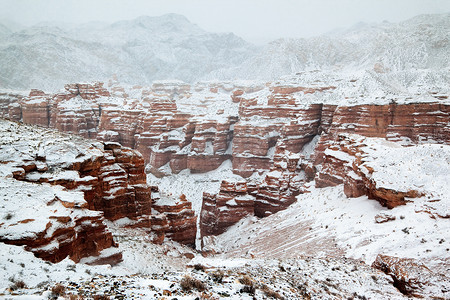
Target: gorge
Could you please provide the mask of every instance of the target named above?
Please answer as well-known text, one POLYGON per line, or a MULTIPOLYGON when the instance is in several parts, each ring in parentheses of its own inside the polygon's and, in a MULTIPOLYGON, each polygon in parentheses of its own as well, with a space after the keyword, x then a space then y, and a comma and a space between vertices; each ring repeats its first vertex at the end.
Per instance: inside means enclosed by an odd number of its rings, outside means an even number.
MULTIPOLYGON (((126 73, 111 76, 107 81, 69 82, 54 88, 62 79, 21 91, 0 86, 0 244, 2 251, 0 265, 5 271, 0 278, 5 287, 0 296, 14 295, 21 278, 30 288, 22 294, 53 295, 52 284, 62 284, 71 294, 90 298, 102 294, 120 298, 205 297, 312 299, 382 299, 402 299, 410 297, 445 299, 450 297, 449 244, 450 105, 448 80, 448 32, 437 30, 431 32, 425 48, 400 51, 398 64, 365 30, 343 33, 342 40, 367 39, 372 56, 367 59, 367 48, 352 48, 345 41, 338 45, 343 57, 322 61, 322 48, 308 62, 297 60, 302 70, 273 78, 227 79, 227 73, 250 74, 260 59, 280 42, 299 47, 326 45, 333 40, 279 41, 252 55, 253 48, 236 37, 206 33, 179 16, 171 15, 161 18, 180 29, 173 36, 189 40, 194 37, 204 43, 226 41, 234 46, 239 66, 223 69, 194 61, 209 71, 207 79, 217 73, 221 79, 199 81, 193 72, 188 80, 154 80, 150 83, 142 81, 143 73, 120 81, 126 73), (192 276, 206 282, 209 291, 198 287, 187 290, 182 286, 182 278, 192 276), (360 64, 359 69, 342 67, 353 55, 360 64)), ((396 49, 421 42, 421 36, 394 38, 407 27, 419 30, 431 20, 429 15, 412 19, 397 26, 381 25, 377 36, 386 36, 396 49)), ((116 33, 131 25, 135 38, 159 27, 160 20, 141 18, 104 29, 116 33)), ((434 26, 446 28, 448 14, 436 18, 434 26)), ((41 82, 33 68, 27 82, 41 82)), ((12 76, 6 87, 19 86, 12 76)), ((161 78, 171 72, 160 66, 161 78)), ((222 52, 220 59, 226 61, 231 58, 222 52)), ((62 31, 50 38, 68 35, 62 31)), ((288 58, 271 57, 272 62, 288 58)), ((99 39, 97 52, 104 46, 99 39)))

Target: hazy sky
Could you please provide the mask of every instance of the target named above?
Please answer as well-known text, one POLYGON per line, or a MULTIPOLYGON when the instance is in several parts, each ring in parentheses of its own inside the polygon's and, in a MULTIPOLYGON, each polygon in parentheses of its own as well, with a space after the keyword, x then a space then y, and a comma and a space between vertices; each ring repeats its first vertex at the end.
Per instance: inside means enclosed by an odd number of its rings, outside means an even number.
POLYGON ((0 0, 0 20, 7 18, 20 24, 30 25, 43 21, 51 21, 81 23, 92 21, 104 21, 111 22, 119 20, 130 19, 143 15, 155 16, 167 13, 177 13, 185 15, 190 21, 197 24, 207 31, 220 32, 233 32, 247 40, 256 43, 266 42, 281 37, 307 37, 323 33, 339 27, 347 27, 361 21, 368 22, 381 22, 385 20, 393 22, 402 21, 418 14, 450 12, 450 0, 125 0, 0 0))

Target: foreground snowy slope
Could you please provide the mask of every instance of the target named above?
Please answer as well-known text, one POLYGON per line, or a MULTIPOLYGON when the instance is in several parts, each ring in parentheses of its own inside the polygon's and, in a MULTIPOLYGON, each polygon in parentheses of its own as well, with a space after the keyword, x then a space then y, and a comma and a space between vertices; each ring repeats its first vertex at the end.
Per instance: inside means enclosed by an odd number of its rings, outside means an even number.
POLYGON ((294 260, 254 260, 242 259, 236 260, 208 259, 198 256, 187 265, 185 260, 171 258, 170 255, 180 255, 179 248, 168 245, 164 247, 151 244, 142 240, 124 242, 125 256, 140 255, 140 262, 127 261, 114 267, 104 266, 90 266, 83 264, 74 264, 69 259, 56 264, 48 264, 36 258, 19 247, 0 244, 0 267, 3 271, 0 275, 0 298, 15 299, 48 299, 52 297, 81 297, 89 299, 104 296, 126 299, 161 299, 164 295, 166 299, 210 299, 265 299, 269 298, 280 299, 339 299, 351 297, 377 299, 384 297, 391 299, 407 299, 392 286, 392 280, 382 273, 356 261, 349 259, 326 259, 302 258, 294 260), (163 253, 169 250, 168 257, 163 253), (144 271, 142 266, 149 266, 144 271), (159 269, 157 265, 164 265, 159 269))

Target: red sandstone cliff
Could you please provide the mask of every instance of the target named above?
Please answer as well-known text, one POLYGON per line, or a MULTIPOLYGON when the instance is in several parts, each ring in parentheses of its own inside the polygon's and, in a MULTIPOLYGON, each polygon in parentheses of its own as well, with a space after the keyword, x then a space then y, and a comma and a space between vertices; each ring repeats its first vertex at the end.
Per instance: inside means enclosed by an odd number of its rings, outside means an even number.
POLYGON ((152 206, 153 210, 163 216, 167 221, 167 227, 164 228, 164 236, 183 244, 190 246, 195 247, 196 236, 197 232, 197 217, 192 209, 192 203, 188 201, 184 195, 176 200, 166 196, 161 197, 158 187, 152 187, 152 206))
MULTIPOLYGON (((136 149, 143 154, 144 161, 151 164, 150 171, 161 176, 165 175, 158 169, 168 163, 172 173, 176 173, 187 168, 195 172, 205 172, 217 168, 224 160, 232 159, 234 172, 248 178, 255 171, 263 172, 272 168, 274 148, 278 141, 283 142, 289 152, 298 153, 314 136, 321 134, 314 165, 320 164, 323 156, 321 152, 341 133, 353 133, 373 137, 382 137, 395 141, 407 138, 414 142, 450 143, 450 131, 448 123, 450 111, 449 105, 440 103, 428 103, 340 106, 316 103, 303 103, 305 95, 320 95, 334 92, 335 86, 298 86, 278 84, 269 84, 262 94, 261 88, 240 87, 236 88, 215 84, 191 87, 180 83, 157 83, 149 89, 141 89, 139 98, 132 98, 127 95, 114 92, 117 86, 112 86, 109 92, 101 83, 66 85, 65 90, 57 94, 49 95, 33 89, 27 97, 10 93, 0 96, 0 112, 3 117, 30 124, 53 127, 61 131, 77 133, 83 136, 114 142, 136 149), (239 103, 238 114, 214 120, 200 114, 203 109, 214 105, 214 96, 219 90, 229 93, 229 103, 239 103), (183 97, 182 107, 177 106, 175 97, 183 97), (189 101, 196 93, 200 93, 200 99, 189 101), (189 114, 183 111, 188 105, 192 107, 189 114), (195 113, 194 106, 198 106, 199 118, 195 113), (206 89, 209 93, 201 97, 206 89)), ((220 108, 216 113, 224 112, 220 108)))
MULTIPOLYGON (((111 234, 104 223, 103 211, 108 211, 115 199, 105 202, 106 194, 112 191, 104 186, 106 182, 101 171, 102 165, 119 167, 120 160, 125 166, 126 162, 105 151, 102 144, 91 142, 50 131, 16 124, 11 122, 1 121, 0 126, 1 141, 0 146, 0 181, 3 203, 2 210, 6 210, 6 220, 0 224, 1 229, 0 242, 16 245, 24 245, 26 250, 32 251, 36 256, 56 263, 68 256, 77 263, 83 258, 93 256, 89 263, 118 263, 121 259, 121 253, 115 249, 116 245, 111 234)), ((133 192, 134 185, 127 183, 139 183, 127 180, 126 188, 133 192)), ((114 210, 117 214, 123 213, 124 207, 117 206, 114 210)), ((129 174, 125 173, 125 179, 129 174)))
MULTIPOLYGON (((231 159, 234 173, 247 177, 256 172, 263 173, 269 171, 258 188, 247 182, 249 191, 241 195, 254 199, 250 203, 231 205, 237 191, 224 188, 216 195, 205 194, 201 219, 202 232, 216 235, 248 213, 262 217, 287 207, 301 191, 301 181, 316 179, 317 186, 328 186, 344 183, 347 195, 353 197, 366 194, 391 208, 404 202, 403 198, 420 195, 411 190, 403 194, 398 191, 376 188, 358 170, 356 166, 326 153, 335 149, 355 156, 360 149, 351 143, 343 146, 340 134, 347 133, 398 141, 442 143, 448 144, 450 140, 450 128, 449 124, 450 106, 442 103, 425 103, 340 106, 303 101, 307 95, 324 95, 335 90, 335 86, 298 86, 278 84, 268 84, 266 88, 231 87, 218 84, 191 87, 187 85, 158 83, 150 89, 141 90, 139 99, 130 98, 123 88, 112 86, 109 93, 101 84, 87 85, 67 85, 65 91, 51 96, 36 90, 31 91, 28 97, 10 95, 0 98, 1 115, 15 120, 52 127, 107 141, 113 141, 136 149, 143 154, 143 160, 150 163, 149 171, 158 176, 165 176, 168 169, 175 174, 187 168, 194 172, 205 172, 217 168, 224 160, 231 159), (240 106, 236 114, 213 120, 200 113, 213 104, 219 91, 227 91, 230 102, 240 106), (310 160, 299 158, 299 151, 317 135, 321 135, 315 151, 310 160), (199 117, 192 108, 189 113, 183 112, 174 99, 180 95, 184 98, 182 105, 198 107, 199 117), (195 101, 189 101, 198 92, 203 94, 205 90, 209 91, 195 101)), ((111 196, 118 197, 104 213, 110 218, 133 215, 133 211, 120 208, 128 201, 139 203, 146 191, 139 188, 143 181, 140 177, 129 191, 120 181, 105 185, 112 190, 111 196)), ((112 167, 105 161, 102 167, 106 174, 121 176, 126 173, 112 167)), ((109 196, 91 192, 92 203, 97 205, 109 196)), ((107 148, 114 158, 119 151, 107 148)), ((222 114, 224 109, 219 107, 216 114, 222 114)), ((115 146, 106 143, 106 148, 115 146)), ((122 161, 120 168, 126 169, 122 161)), ((140 204, 136 208, 147 206, 140 204)))

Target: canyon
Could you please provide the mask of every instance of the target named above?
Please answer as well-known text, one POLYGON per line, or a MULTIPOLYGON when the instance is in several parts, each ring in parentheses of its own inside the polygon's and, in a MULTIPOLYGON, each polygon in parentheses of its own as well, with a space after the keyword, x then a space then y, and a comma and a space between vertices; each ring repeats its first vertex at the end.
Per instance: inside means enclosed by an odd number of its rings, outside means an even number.
MULTIPOLYGON (((441 93, 421 102, 416 100, 422 96, 385 98, 354 105, 336 105, 328 98, 356 83, 352 78, 345 83, 325 85, 316 82, 297 85, 298 75, 281 81, 262 84, 258 82, 232 83, 205 82, 192 85, 180 82, 157 82, 152 87, 122 86, 115 80, 105 83, 67 84, 60 92, 53 94, 34 89, 27 93, 7 92, 0 93, 0 111, 3 121, 2 166, 4 191, 16 194, 18 180, 23 190, 35 185, 45 190, 39 203, 60 208, 44 222, 12 211, 11 218, 0 226, 7 229, 0 239, 4 243, 23 246, 38 257, 57 263, 69 256, 73 261, 91 264, 119 264, 123 256, 111 234, 109 221, 124 229, 140 230, 156 244, 163 244, 170 240, 201 250, 204 255, 232 254, 239 248, 224 250, 221 240, 250 218, 269 219, 299 202, 303 195, 314 193, 311 184, 317 189, 343 186, 343 193, 350 198, 366 197, 389 209, 415 204, 416 213, 426 213, 431 219, 449 219, 447 188, 434 184, 430 190, 431 179, 416 182, 414 173, 392 167, 404 165, 437 177, 447 173, 445 167, 450 139, 450 107, 447 96, 441 93), (218 188, 193 197, 183 190, 167 189, 158 185, 159 180, 173 176, 200 176, 222 169, 224 165, 229 165, 233 178, 216 179, 218 188), (430 169, 424 164, 408 160, 402 153, 425 162, 430 160, 429 154, 442 169, 430 169), (398 179, 392 183, 384 174, 386 163, 398 179), (41 229, 29 234, 27 226, 36 227, 36 222, 42 223, 41 229)), ((421 288, 411 287, 409 283, 398 283, 405 287, 399 290, 408 295, 438 294, 434 285, 421 288)), ((397 217, 381 211, 375 218, 376 223, 393 223, 397 217)), ((375 266, 396 280, 398 275, 392 268, 375 262, 375 266)), ((433 250, 425 263, 431 266, 441 261, 433 250)), ((330 253, 341 253, 342 249, 328 246, 330 253)), ((260 251, 256 248, 246 253, 253 258, 260 251)), ((401 260, 389 260, 390 264, 400 264, 401 260)), ((441 270, 428 276, 442 276, 441 270)), ((438 182, 446 182, 445 175, 438 182)))
MULTIPOLYGON (((103 83, 66 85, 62 92, 53 95, 32 89, 28 95, 3 94, 0 104, 2 117, 14 121, 54 128, 58 130, 104 141, 105 150, 112 151, 114 157, 122 165, 135 189, 133 199, 142 199, 150 192, 139 186, 145 183, 144 164, 148 164, 147 172, 159 177, 177 173, 187 169, 192 173, 204 173, 217 169, 224 161, 231 160, 233 173, 242 176, 242 181, 236 182, 223 181, 218 195, 205 194, 199 224, 204 235, 217 235, 247 215, 263 217, 288 207, 302 191, 303 184, 313 179, 318 187, 334 186, 343 183, 348 197, 366 195, 376 199, 389 208, 405 203, 404 197, 416 198, 422 195, 415 191, 392 191, 377 187, 356 167, 328 153, 337 150, 359 158, 362 154, 355 142, 346 139, 341 134, 349 134, 380 138, 409 145, 430 143, 448 145, 450 141, 449 106, 446 101, 446 96, 440 95, 432 101, 419 103, 410 100, 399 103, 392 99, 389 104, 369 103, 364 105, 342 106, 314 101, 304 102, 305 97, 312 95, 318 99, 336 91, 337 87, 320 85, 296 86, 288 82, 278 84, 237 86, 214 83, 191 86, 180 82, 157 83, 150 88, 133 87, 128 91, 113 81, 108 90, 103 83), (314 152, 306 156, 300 153, 310 143, 316 143, 314 152), (248 178, 255 173, 265 177, 257 184, 248 178), (139 151, 143 155, 135 155, 129 150, 121 150, 119 144, 139 151), (130 97, 131 92, 141 97, 130 97)), ((102 208, 106 218, 113 220, 131 216, 135 218, 149 210, 150 204, 140 204, 125 211, 114 208, 102 208)), ((85 169, 72 168, 84 176, 98 175, 98 171, 92 171, 92 166, 81 166, 85 169)), ((98 209, 99 198, 94 192, 88 196, 92 209, 98 209)), ((118 203, 129 203, 130 196, 111 194, 107 197, 119 198, 118 203)), ((191 230, 191 245, 195 230, 191 230)), ((119 171, 110 171, 117 177, 119 171)))
MULTIPOLYGON (((417 17, 397 25, 364 26, 310 39, 281 39, 259 49, 233 35, 207 33, 181 16, 171 14, 156 18, 143 17, 102 27, 89 32, 85 29, 69 30, 43 26, 41 36, 34 36, 35 27, 3 35, 0 39, 20 48, 22 39, 32 44, 42 39, 80 51, 89 59, 92 49, 112 51, 110 58, 128 66, 115 76, 103 59, 97 63, 98 72, 86 66, 87 77, 79 69, 68 79, 58 70, 51 79, 36 77, 35 62, 28 61, 28 72, 19 61, 13 67, 15 76, 0 79, 0 267, 0 281, 5 287, 0 296, 13 295, 23 282, 30 285, 29 292, 52 298, 52 284, 62 284, 69 292, 89 298, 97 297, 92 291, 121 298, 202 297, 311 299, 422 298, 445 299, 450 298, 449 259, 450 89, 448 83, 448 30, 428 30, 433 23, 436 28, 448 28, 448 14, 417 17), (187 291, 182 284, 190 276, 201 279, 209 291, 199 286, 187 291), (105 81, 80 82, 79 77, 89 81, 92 74, 105 81), (108 39, 122 37, 119 48, 108 39), (170 65, 160 57, 173 56, 170 65), (185 80, 154 80, 178 77, 185 80), (418 33, 426 29, 427 39, 418 33), (231 49, 220 51, 222 43, 231 49), (416 33, 403 36, 406 29, 416 33)), ((0 48, 0 65, 11 65, 4 59, 10 48, 0 48)), ((65 62, 54 61, 64 71, 65 62)))

